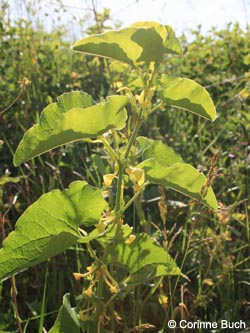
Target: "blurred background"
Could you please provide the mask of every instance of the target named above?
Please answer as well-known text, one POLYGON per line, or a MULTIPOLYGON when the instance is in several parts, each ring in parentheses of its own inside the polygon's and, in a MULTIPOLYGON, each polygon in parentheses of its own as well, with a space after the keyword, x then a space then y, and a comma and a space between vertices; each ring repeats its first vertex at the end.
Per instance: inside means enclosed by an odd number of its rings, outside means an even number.
POLYGON ((137 21, 149 20, 153 20, 163 24, 172 25, 177 33, 187 32, 191 29, 197 28, 200 24, 203 33, 214 27, 221 29, 226 27, 228 23, 234 23, 238 22, 242 28, 246 28, 250 20, 250 0, 214 0, 210 1, 204 0, 180 0, 176 1, 172 0, 125 0, 121 2, 114 0, 95 0, 91 1, 69 0, 35 0, 17 1, 13 0, 5 1, 1 0, 3 8, 5 3, 8 4, 8 15, 13 20, 21 17, 29 19, 35 23, 39 22, 44 24, 48 32, 59 24, 63 24, 67 25, 71 34, 77 36, 81 33, 81 29, 77 22, 82 22, 88 18, 93 20, 93 5, 97 12, 103 12, 104 8, 109 9, 110 18, 113 23, 118 23, 123 27, 137 21))

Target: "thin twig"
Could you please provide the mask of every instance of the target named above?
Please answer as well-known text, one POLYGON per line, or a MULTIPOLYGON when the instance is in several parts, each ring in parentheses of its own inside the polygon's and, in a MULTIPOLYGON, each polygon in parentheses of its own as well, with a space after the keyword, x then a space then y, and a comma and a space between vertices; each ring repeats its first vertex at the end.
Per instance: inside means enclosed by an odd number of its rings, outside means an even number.
MULTIPOLYGON (((23 332, 21 322, 19 315, 18 309, 17 298, 17 290, 16 288, 14 275, 13 274, 10 278, 11 290, 11 294, 13 305, 14 313, 18 328, 18 333, 22 333, 23 332)), ((9 210, 6 210, 8 211, 4 213, 1 220, 0 221, 1 225, 2 239, 4 240, 6 237, 5 228, 4 230, 5 217, 9 210)), ((11 225, 7 224, 9 225, 11 230, 12 230, 11 225)))
POLYGON ((98 33, 101 33, 101 28, 99 24, 98 15, 95 3, 94 4, 94 0, 92 0, 92 9, 94 14, 95 20, 97 27, 98 33))
MULTIPOLYGON (((96 4, 95 6, 94 0, 92 0, 92 8, 94 15, 95 20, 97 28, 97 30, 99 34, 103 32, 99 22, 97 9, 96 8, 96 4)), ((112 79, 112 75, 110 67, 110 65, 109 61, 105 58, 103 59, 104 65, 104 67, 105 65, 107 70, 110 78, 112 89, 114 93, 116 93, 116 89, 112 79)))
POLYGON ((15 283, 15 279, 13 275, 10 277, 11 289, 11 293, 13 304, 15 314, 15 318, 17 323, 18 329, 18 333, 22 333, 23 332, 21 324, 21 321, 19 316, 17 300, 17 291, 15 283))
POLYGON ((208 89, 212 87, 214 87, 228 83, 232 83, 236 81, 238 81, 242 79, 246 79, 243 81, 247 81, 246 75, 242 75, 238 77, 228 78, 225 79, 225 80, 213 83, 204 87, 207 89, 208 89))
POLYGON ((17 95, 15 99, 6 107, 1 111, 0 112, 0 116, 5 112, 11 108, 17 101, 20 97, 26 86, 27 86, 32 82, 30 81, 25 77, 20 83, 19 81, 20 85, 19 90, 17 95))

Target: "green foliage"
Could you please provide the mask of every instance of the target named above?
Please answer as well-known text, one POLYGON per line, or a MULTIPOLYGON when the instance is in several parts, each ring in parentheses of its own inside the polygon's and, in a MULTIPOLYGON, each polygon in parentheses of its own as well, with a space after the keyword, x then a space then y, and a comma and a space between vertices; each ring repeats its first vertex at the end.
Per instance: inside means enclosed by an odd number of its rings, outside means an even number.
POLYGON ((27 131, 15 154, 14 160, 14 164, 18 165, 25 161, 35 157, 49 150, 74 141, 93 138, 102 134, 113 128, 123 129, 127 117, 126 112, 123 108, 129 100, 124 96, 112 96, 108 97, 107 102, 105 102, 92 106, 92 101, 90 96, 77 92, 73 92, 60 96, 58 103, 53 103, 46 107, 41 116, 40 123, 27 131))
POLYGON ((14 273, 44 261, 53 256, 60 253, 77 242, 80 237, 78 229, 79 225, 89 226, 97 223, 100 215, 106 205, 99 191, 93 189, 85 182, 78 181, 72 183, 68 190, 61 192, 58 190, 54 190, 49 193, 42 196, 24 212, 17 222, 16 228, 3 243, 3 247, 0 251, 0 273, 1 279, 8 277, 14 273))
POLYGON ((183 161, 181 157, 182 156, 177 155, 173 149, 164 144, 160 141, 155 141, 155 140, 140 136, 137 139, 142 150, 142 159, 144 160, 152 158, 156 158, 159 163, 162 164, 167 167, 171 166, 176 163, 182 163, 183 161))
MULTIPOLYGON (((135 235, 126 222, 125 212, 133 203, 139 212, 140 198, 148 185, 155 183, 180 192, 216 210, 217 204, 211 185, 213 177, 207 178, 190 165, 185 163, 174 151, 162 143, 139 136, 139 131, 158 106, 154 107, 153 98, 156 90, 155 82, 163 103, 181 108, 211 120, 215 119, 215 108, 206 90, 192 80, 163 77, 159 80, 160 73, 156 72, 164 58, 164 53, 181 54, 181 46, 172 29, 153 22, 140 22, 129 28, 105 33, 85 38, 74 45, 75 50, 121 61, 135 68, 141 80, 142 90, 139 96, 133 95, 132 91, 125 87, 121 90, 127 94, 107 97, 106 101, 94 105, 92 97, 85 93, 73 92, 60 96, 58 102, 48 105, 41 114, 39 122, 26 132, 14 155, 14 164, 18 165, 57 147, 77 141, 87 140, 90 142, 102 144, 112 173, 103 175, 104 183, 109 201, 109 208, 102 197, 99 189, 93 189, 85 182, 74 182, 64 191, 54 190, 42 196, 23 213, 17 222, 16 229, 4 240, 0 255, 0 278, 3 279, 17 272, 40 263, 58 254, 76 243, 86 244, 89 255, 94 259, 86 274, 77 273, 81 277, 89 276, 91 281, 82 298, 88 303, 88 309, 79 305, 79 321, 71 308, 67 294, 51 332, 58 332, 71 325, 77 333, 80 326, 88 331, 101 331, 105 326, 103 319, 111 314, 117 301, 121 299, 137 286, 141 280, 146 281, 166 276, 181 276, 181 270, 164 247, 154 242, 150 235, 135 230, 135 235), (124 186, 132 188, 134 194, 125 199, 124 186), (101 249, 93 249, 94 242, 98 242, 101 249), (85 230, 80 226, 93 228, 85 230), (92 296, 96 292, 97 298, 92 296), (138 137, 139 147, 136 143, 138 137)), ((116 325, 113 319, 110 328, 107 324, 108 331, 114 331, 116 325)))
POLYGON ((205 203, 209 207, 215 210, 217 209, 217 202, 214 194, 210 186, 204 198, 201 195, 201 191, 206 185, 207 181, 206 177, 197 170, 188 164, 182 163, 176 163, 169 167, 167 167, 159 163, 153 157, 139 164, 138 167, 143 169, 145 173, 146 179, 147 179, 154 183, 159 184, 165 187, 173 189, 201 202, 205 203))
MULTIPOLYGON (((73 289, 74 295, 81 294, 78 298, 76 312, 82 318, 80 327, 90 331, 97 331, 98 327, 90 326, 98 321, 99 314, 104 314, 105 331, 120 331, 122 326, 107 321, 108 316, 119 322, 118 316, 114 318, 113 305, 122 317, 127 331, 141 322, 150 322, 160 326, 178 310, 178 304, 184 301, 191 315, 199 319, 215 321, 227 318, 236 320, 248 318, 247 302, 249 295, 247 284, 249 269, 249 185, 249 102, 249 33, 241 31, 237 26, 218 32, 213 30, 205 37, 193 31, 193 42, 186 42, 183 36, 184 53, 182 57, 171 57, 164 52, 162 62, 152 80, 152 63, 147 73, 146 61, 155 55, 141 54, 144 64, 143 71, 135 56, 135 70, 126 63, 108 60, 111 77, 105 69, 103 60, 89 55, 72 54, 68 49, 69 43, 61 41, 60 32, 48 35, 41 31, 37 34, 29 25, 24 22, 11 30, 4 26, 3 35, 7 43, 0 44, 4 62, 4 80, 1 80, 4 106, 9 105, 16 95, 13 83, 23 79, 24 73, 32 82, 29 90, 25 90, 22 99, 7 113, 1 114, 1 131, 5 144, 1 158, 3 171, 8 166, 14 176, 21 172, 29 175, 21 180, 24 186, 5 184, 3 213, 14 220, 22 211, 18 205, 35 201, 40 194, 56 187, 65 188, 77 175, 102 188, 111 209, 115 209, 116 204, 119 162, 126 158, 124 181, 124 195, 119 202, 121 209, 111 212, 107 209, 96 226, 85 228, 79 236, 77 250, 70 249, 66 254, 51 260, 47 312, 56 309, 63 293, 73 289), (93 106, 111 91, 106 81, 111 79, 114 87, 124 87, 130 101, 126 106, 128 117, 125 130, 121 131, 112 130, 104 137, 101 133, 93 146, 90 142, 69 144, 44 155, 15 170, 7 159, 10 147, 15 147, 24 130, 38 120, 37 113, 65 90, 80 89, 91 95, 93 106), (85 293, 98 274, 90 274, 80 283, 71 282, 66 286, 69 274, 64 271, 85 272, 87 266, 96 261, 96 254, 100 260, 115 247, 129 252, 132 246, 135 253, 130 262, 136 261, 137 253, 136 241, 146 237, 153 246, 170 254, 170 268, 176 259, 175 268, 182 267, 182 272, 191 279, 182 286, 184 291, 181 296, 175 286, 184 280, 170 276, 160 262, 154 267, 149 263, 130 276, 130 284, 126 288, 123 283, 130 268, 105 261, 119 291, 116 295, 111 293, 105 282, 102 291, 105 305, 101 302, 98 314, 93 311, 81 312, 97 304, 99 285, 93 285, 91 297, 85 293), (169 176, 165 169, 182 166, 188 176, 191 169, 199 179, 203 174, 183 162, 193 163, 206 173, 212 163, 208 154, 215 154, 215 148, 219 148, 218 167, 218 178, 213 187, 220 202, 221 211, 214 215, 205 207, 197 206, 189 199, 188 186, 184 185, 187 197, 168 191, 166 199, 161 189, 155 189, 153 182, 170 188, 169 176), (206 87, 216 104, 218 115, 213 126, 183 110, 183 98, 178 91, 179 102, 174 96, 175 90, 168 80, 181 84, 188 82, 193 83, 204 99, 193 100, 192 93, 184 102, 185 108, 192 112, 204 112, 202 102, 206 100, 206 119, 215 119, 214 109, 208 94, 195 81, 178 78, 187 76, 206 87), (131 154, 125 152, 139 117, 138 107, 144 107, 144 117, 137 140, 131 146, 131 154), (140 170, 140 164, 149 163, 153 178, 140 170), (32 61, 31 44, 38 57, 39 71, 33 70, 37 63, 32 61), (111 186, 103 183, 102 176, 113 174, 111 186), (20 192, 17 203, 11 205, 13 192, 20 192), (161 272, 164 277, 162 285, 158 283, 157 272, 161 272), (125 214, 122 227, 114 221, 120 222, 121 212, 125 214), (145 88, 151 79, 151 90, 147 92, 145 88), (26 57, 19 57, 20 46, 26 57), (120 226, 122 231, 120 238, 116 233, 120 226), (161 76, 161 72, 177 76, 161 76), (157 168, 152 169, 152 164, 158 163, 157 168), (62 260, 68 263, 61 268, 62 260), (152 284, 147 283, 147 277, 152 280, 152 284), (140 299, 145 300, 140 307, 140 299), (118 236, 118 242, 112 242, 118 236), (149 233, 139 235, 143 231, 149 233), (133 230, 127 223, 134 226, 133 230)), ((22 318, 35 317, 35 311, 40 314, 38 291, 26 293, 33 286, 33 279, 42 289, 43 279, 43 266, 39 266, 16 276, 21 304, 29 303, 29 311, 22 306, 22 318)), ((164 51, 181 54, 180 45, 170 27, 159 28, 157 23, 149 32, 153 36, 157 30, 167 32, 169 46, 164 43, 164 51)), ((13 327, 11 311, 6 309, 8 305, 8 288, 4 288, 1 303, 7 319, 5 327, 13 327)), ((206 181, 204 177, 202 182, 191 196, 200 202, 206 192, 200 190, 206 181)), ((139 50, 140 43, 148 47, 142 32, 133 47, 139 50)), ((144 28, 134 26, 127 29, 150 30, 150 24, 143 23, 144 28)), ((158 39, 161 51, 153 59, 157 62, 162 56, 161 35, 158 39)), ((215 207, 214 195, 210 196, 210 206, 215 207)), ((47 327, 52 327, 52 319, 45 320, 47 327)), ((73 311, 67 297, 68 312, 73 311)), ((118 261, 122 262, 122 254, 118 252, 118 261)), ((26 325, 34 328, 35 320, 26 325)), ((57 323, 64 321, 59 314, 57 323)), ((120 48, 117 55, 125 54, 120 48)), ((90 53, 98 47, 94 44, 90 53)), ((107 44, 105 50, 110 52, 107 44)))
POLYGON ((138 165, 138 167, 144 170, 146 178, 155 183, 160 184, 168 188, 171 188, 204 203, 214 210, 218 209, 216 199, 211 187, 208 188, 205 196, 201 196, 201 191, 206 186, 207 178, 197 170, 191 166, 182 162, 181 158, 172 150, 168 147, 161 143, 141 137, 138 138, 140 145, 142 142, 143 156, 143 162, 138 165))
POLYGON ((149 236, 144 233, 136 235, 132 242, 128 237, 127 242, 117 242, 108 249, 107 256, 107 263, 111 264, 116 263, 126 268, 130 275, 126 279, 126 283, 141 283, 141 281, 146 281, 153 278, 164 275, 178 275, 182 273, 174 261, 164 249, 155 243, 153 241, 149 236))
POLYGON ((16 183, 20 182, 20 177, 11 177, 7 175, 4 175, 0 177, 0 187, 3 187, 5 184, 10 183, 16 183))
POLYGON ((207 91, 202 87, 198 84, 192 80, 184 78, 176 78, 170 77, 163 75, 160 81, 160 90, 159 94, 163 101, 168 105, 188 110, 198 115, 210 120, 215 120, 216 115, 216 111, 213 103, 207 91))
POLYGON ((70 47, 71 43, 61 36, 67 35, 67 28, 59 28, 50 33, 40 24, 35 25, 35 17, 33 22, 23 19, 13 22, 9 20, 6 13, 6 17, 1 17, 2 27, 0 31, 0 49, 1 53, 0 74, 0 127, 1 139, 5 142, 0 156, 1 172, 9 171, 11 175, 16 176, 23 174, 27 175, 26 185, 22 184, 20 200, 20 211, 16 212, 14 219, 18 217, 28 202, 30 203, 37 199, 40 195, 56 187, 64 188, 68 186, 71 181, 77 178, 72 172, 83 173, 81 160, 73 158, 80 151, 84 159, 88 153, 86 148, 82 150, 77 146, 70 146, 57 152, 57 154, 47 154, 42 161, 37 162, 35 169, 30 165, 23 166, 19 169, 13 168, 12 159, 14 147, 18 144, 24 132, 38 120, 40 111, 64 92, 69 92, 75 90, 82 90, 90 94, 96 102, 107 95, 109 89, 103 63, 97 59, 91 59, 73 53, 70 47), (31 83, 23 89, 20 88, 25 77, 31 83), (11 105, 16 98, 14 105, 9 109, 2 113, 5 108, 11 105), (50 167, 55 164, 59 172, 50 167))
POLYGON ((69 294, 65 294, 63 298, 63 303, 59 311, 59 313, 56 321, 52 328, 49 331, 49 333, 56 333, 65 332, 80 333, 80 327, 76 312, 71 307, 69 298, 70 296, 69 294))
POLYGON ((167 26, 163 26, 155 22, 138 22, 128 28, 117 31, 111 31, 86 38, 75 43, 73 47, 74 50, 82 52, 109 58, 121 61, 133 66, 141 66, 145 63, 148 67, 151 61, 157 64, 163 61, 164 52, 180 54, 182 50, 179 40, 176 37, 171 27, 167 26))
MULTIPOLYGON (((218 151, 217 168, 217 178, 213 186, 219 205, 219 210, 214 217, 208 215, 206 210, 199 215, 192 206, 187 212, 185 208, 180 208, 176 218, 171 218, 172 214, 176 214, 176 209, 168 207, 168 222, 171 226, 177 223, 176 231, 180 225, 179 221, 184 219, 188 222, 185 230, 186 234, 182 239, 185 247, 189 234, 195 229, 189 251, 189 255, 184 266, 184 271, 194 282, 188 283, 186 287, 193 295, 192 299, 184 296, 185 303, 192 312, 201 318, 209 318, 213 321, 227 317, 231 320, 245 319, 249 318, 249 310, 242 299, 249 299, 249 290, 243 282, 249 280, 249 216, 250 212, 249 195, 249 122, 246 116, 249 112, 249 67, 246 62, 249 56, 250 42, 249 28, 242 30, 238 24, 234 25, 229 24, 225 30, 212 29, 206 35, 202 35, 199 30, 192 32, 191 43, 183 36, 184 55, 181 59, 177 57, 169 59, 169 63, 161 68, 163 72, 172 70, 176 76, 186 75, 206 87, 216 104, 217 118, 213 126, 201 122, 179 110, 178 116, 174 109, 163 116, 159 115, 154 125, 157 130, 158 138, 162 138, 167 142, 188 162, 196 160, 201 170, 207 171, 212 163, 209 156, 218 151), (170 129, 166 136, 166 128, 170 129)), ((179 245, 171 247, 174 254, 179 249, 179 245)))

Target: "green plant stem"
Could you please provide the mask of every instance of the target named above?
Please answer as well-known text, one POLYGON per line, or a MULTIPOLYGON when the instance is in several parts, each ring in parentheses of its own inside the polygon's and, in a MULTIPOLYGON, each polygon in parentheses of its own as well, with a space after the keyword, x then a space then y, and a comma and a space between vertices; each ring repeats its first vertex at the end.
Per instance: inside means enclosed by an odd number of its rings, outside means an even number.
POLYGON ((130 199, 123 208, 122 210, 123 214, 133 203, 141 194, 144 190, 147 185, 149 185, 150 182, 148 181, 144 183, 140 190, 136 192, 132 198, 130 198, 130 199))
POLYGON ((98 258, 95 253, 90 244, 91 243, 87 243, 87 248, 89 253, 91 257, 97 261, 98 261, 98 258))
POLYGON ((155 292, 158 288, 162 282, 164 277, 162 275, 155 284, 153 288, 150 291, 147 296, 143 298, 142 303, 142 309, 145 305, 145 303, 146 305, 149 299, 155 292))
POLYGON ((119 159, 118 166, 118 178, 117 185, 116 200, 115 211, 116 217, 120 218, 122 215, 122 209, 121 209, 123 198, 123 180, 124 170, 126 166, 128 157, 132 147, 135 141, 138 134, 138 132, 142 123, 143 117, 143 110, 144 109, 140 108, 138 119, 138 120, 130 138, 124 156, 123 160, 119 159))
POLYGON ((128 143, 126 151, 124 157, 125 161, 126 161, 128 157, 132 147, 135 141, 138 134, 140 128, 142 124, 143 118, 143 110, 141 107, 139 112, 138 119, 138 120, 130 138, 128 143))
MULTIPOLYGON (((18 328, 18 333, 22 333, 23 332, 21 322, 21 318, 20 320, 19 314, 17 300, 17 292, 14 275, 13 274, 10 278, 11 291, 11 295, 12 299, 14 313, 18 328)), ((5 240, 6 236, 4 226, 5 220, 5 216, 8 212, 10 210, 7 210, 3 215, 1 223, 1 227, 2 239, 5 240)), ((0 193, 1 195, 0 199, 2 202, 2 193, 0 193)), ((0 190, 2 190, 1 187, 0 190)))
POLYGON ((124 168, 124 164, 120 161, 119 160, 118 167, 118 177, 117 186, 116 199, 115 210, 115 214, 117 218, 120 218, 122 214, 121 209, 121 207, 123 199, 123 180, 124 168))
POLYGON ((45 273, 44 287, 42 300, 41 311, 41 316, 39 322, 39 333, 43 333, 44 332, 43 329, 44 319, 46 304, 46 295, 47 291, 48 275, 49 275, 48 270, 48 264, 47 262, 45 273))
POLYGON ((102 139, 101 140, 103 144, 107 150, 113 160, 115 160, 118 164, 119 160, 119 157, 115 151, 110 145, 108 141, 106 140, 104 136, 100 138, 102 139))
POLYGON ((5 112, 8 110, 17 102, 24 90, 27 85, 31 83, 30 82, 27 78, 23 78, 23 79, 20 83, 20 85, 18 93, 14 100, 6 107, 2 110, 0 112, 0 116, 5 112))
MULTIPOLYGON (((123 198, 123 178, 124 170, 126 166, 128 157, 137 137, 140 128, 143 122, 143 119, 145 111, 147 111, 146 108, 141 106, 138 113, 138 119, 135 127, 129 140, 124 156, 124 161, 123 163, 120 159, 118 165, 119 170, 118 172, 117 193, 115 210, 117 217, 121 217, 121 216, 124 211, 123 209, 121 212, 121 206, 123 198)), ((143 81, 144 85, 144 99, 146 99, 147 90, 150 88, 155 72, 153 72, 150 79, 148 83, 145 83, 144 79, 143 81)))
MULTIPOLYGON (((188 251, 190 247, 191 241, 194 234, 195 229, 197 222, 195 223, 193 223, 192 228, 189 234, 186 247, 182 261, 180 267, 181 272, 183 268, 186 261, 188 255, 188 251)), ((172 291, 172 295, 176 295, 175 294, 180 278, 184 276, 182 275, 178 275, 175 282, 174 287, 172 291)), ((166 325, 166 321, 165 320, 164 325, 166 325)))
POLYGON ((150 110, 149 115, 156 111, 156 110, 160 110, 162 108, 163 104, 161 101, 160 103, 155 106, 150 110))
POLYGON ((106 149, 113 160, 115 160, 118 165, 118 175, 116 199, 115 210, 115 214, 117 218, 120 218, 121 216, 121 207, 123 199, 123 178, 124 166, 116 152, 110 145, 108 141, 103 137, 101 139, 106 149))
POLYGON ((101 275, 98 280, 97 294, 96 311, 96 315, 95 324, 97 328, 97 332, 99 333, 100 331, 100 317, 103 311, 103 300, 102 302, 103 296, 103 291, 104 279, 102 275, 101 275))
MULTIPOLYGON (((103 312, 104 312, 104 308, 106 308, 106 304, 103 303, 104 293, 103 294, 104 278, 102 274, 99 276, 97 290, 96 316, 95 320, 96 330, 98 333, 100 333, 101 329, 100 322, 100 317, 103 312)), ((106 247, 102 258, 102 263, 106 264, 106 259, 108 252, 108 247, 106 247)))
POLYGON ((15 279, 13 275, 10 278, 11 287, 11 291, 13 306, 15 314, 15 316, 18 328, 18 333, 22 333, 23 332, 21 322, 19 315, 18 309, 17 298, 17 292, 15 283, 15 279))
POLYGON ((115 151, 110 145, 107 140, 103 137, 101 139, 105 147, 113 160, 115 160, 118 165, 118 175, 116 199, 115 210, 115 214, 117 218, 120 218, 121 212, 121 208, 123 197, 123 176, 124 168, 123 164, 120 159, 120 158, 115 151))

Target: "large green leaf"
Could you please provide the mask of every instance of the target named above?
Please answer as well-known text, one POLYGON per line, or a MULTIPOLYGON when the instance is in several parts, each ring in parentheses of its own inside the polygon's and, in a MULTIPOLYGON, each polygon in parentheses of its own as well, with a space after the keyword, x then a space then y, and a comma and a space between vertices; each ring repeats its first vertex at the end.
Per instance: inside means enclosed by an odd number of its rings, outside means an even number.
POLYGON ((174 53, 178 54, 182 52, 181 46, 179 41, 175 36, 171 27, 166 27, 155 22, 137 22, 130 27, 115 31, 109 31, 101 34, 93 35, 76 42, 73 47, 74 50, 86 53, 110 58, 124 62, 134 66, 137 66, 145 64, 149 65, 150 62, 160 63, 163 59, 164 52, 174 53))
POLYGON ((87 235, 82 237, 78 240, 78 243, 88 243, 93 240, 97 240, 100 243, 105 246, 112 242, 115 237, 123 238, 128 237, 131 233, 133 228, 126 224, 122 225, 116 224, 110 224, 103 232, 99 232, 97 227, 87 235))
POLYGON ((70 294, 65 294, 63 297, 63 303, 59 311, 56 321, 53 326, 49 331, 48 333, 68 333, 66 332, 75 333, 80 333, 80 326, 75 309, 71 307, 70 300, 70 294))
MULTIPOLYGON (((146 174, 147 179, 178 191, 195 199, 200 200, 200 195, 202 187, 207 181, 206 177, 190 165, 184 163, 179 155, 175 153, 173 149, 167 146, 161 142, 146 138, 147 137, 138 137, 138 141, 142 150, 142 159, 145 161, 138 166, 143 168, 146 174)), ((207 195, 200 201, 213 209, 217 210, 217 202, 215 196, 211 187, 208 190, 207 195)))
POLYGON ((207 90, 194 81, 186 78, 170 77, 163 74, 159 82, 159 95, 166 104, 172 106, 186 110, 196 114, 212 121, 216 120, 216 110, 212 100, 208 94, 207 90))
POLYGON ((189 164, 183 163, 176 163, 169 167, 159 163, 156 158, 150 158, 140 163, 137 167, 143 169, 145 173, 146 179, 154 183, 162 185, 168 188, 171 188, 203 203, 214 210, 217 210, 217 203, 216 198, 213 191, 210 186, 205 197, 201 198, 201 191, 207 180, 205 176, 189 164))
POLYGON ((122 237, 112 246, 108 249, 107 258, 107 263, 115 263, 125 268, 129 271, 129 278, 125 281, 128 283, 139 283, 158 276, 167 275, 178 275, 182 273, 175 262, 167 252, 146 234, 142 233, 137 235, 134 241, 130 244, 127 244, 122 237))
POLYGON ((106 101, 92 106, 91 97, 85 93, 77 92, 71 92, 60 96, 57 103, 53 103, 49 105, 43 110, 39 123, 35 125, 26 132, 18 147, 14 157, 14 163, 16 166, 27 160, 35 157, 54 148, 74 141, 96 137, 113 128, 122 129, 125 125, 127 114, 124 107, 128 102, 128 98, 124 96, 109 96, 106 101))
POLYGON ((171 147, 169 147, 161 142, 146 138, 147 137, 140 137, 136 138, 142 150, 142 156, 143 160, 145 160, 151 158, 155 158, 161 164, 168 167, 178 162, 180 163, 183 162, 181 157, 176 153, 174 151, 171 147))
POLYGON ((11 232, 8 237, 4 240, 2 249, 0 249, 0 280, 5 278, 16 272, 39 263, 62 252, 74 244, 81 236, 78 230, 79 225, 89 226, 97 223, 103 210, 107 205, 100 191, 93 188, 83 181, 75 181, 65 191, 54 190, 42 196, 25 211, 17 221, 15 231, 11 232))
POLYGON ((183 51, 182 50, 182 46, 179 40, 175 35, 174 31, 173 31, 172 27, 168 26, 166 26, 167 34, 167 38, 165 44, 165 50, 167 53, 181 55, 183 51))

